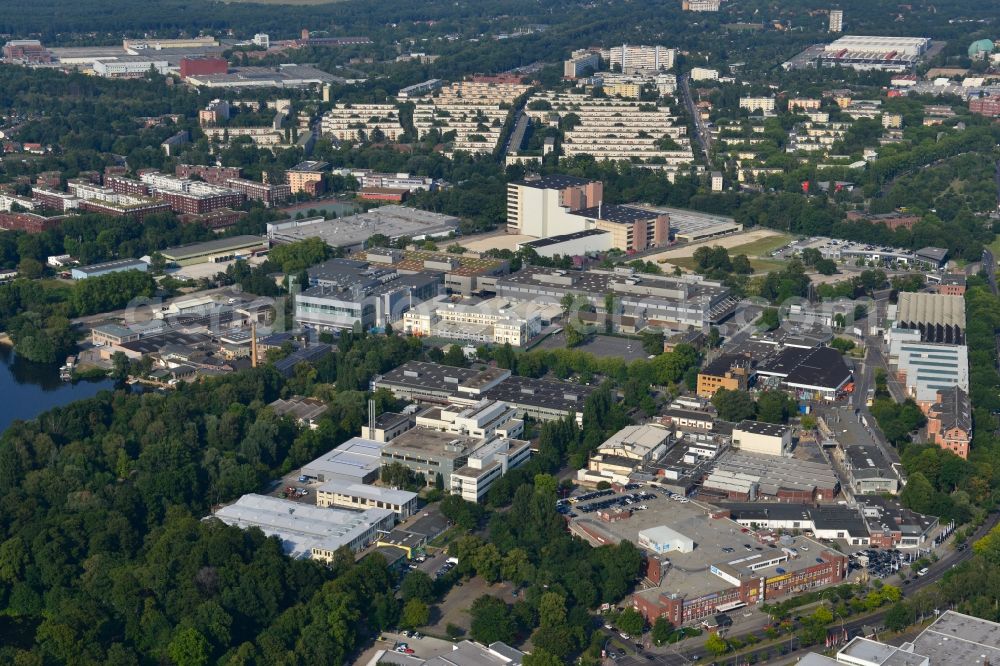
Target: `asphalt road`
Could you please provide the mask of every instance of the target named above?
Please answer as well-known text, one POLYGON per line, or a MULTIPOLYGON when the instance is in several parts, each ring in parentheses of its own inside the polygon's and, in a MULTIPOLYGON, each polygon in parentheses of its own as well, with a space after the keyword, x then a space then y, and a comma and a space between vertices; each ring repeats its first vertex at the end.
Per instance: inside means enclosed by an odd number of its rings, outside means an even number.
POLYGON ((694 130, 694 136, 701 148, 706 164, 710 164, 711 135, 707 127, 704 122, 696 111, 693 99, 690 92, 689 79, 688 75, 682 75, 678 82, 684 105, 692 119, 694 130))

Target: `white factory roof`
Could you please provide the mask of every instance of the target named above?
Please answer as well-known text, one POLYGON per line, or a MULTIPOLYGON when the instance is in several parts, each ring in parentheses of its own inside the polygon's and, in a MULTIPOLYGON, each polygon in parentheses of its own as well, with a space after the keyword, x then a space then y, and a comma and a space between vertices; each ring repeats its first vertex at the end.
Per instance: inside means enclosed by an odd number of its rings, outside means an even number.
POLYGON ((354 437, 302 467, 303 473, 311 476, 338 477, 346 479, 361 479, 382 466, 382 450, 387 444, 359 437, 354 437))
POLYGON ((644 457, 650 454, 654 449, 667 441, 670 436, 669 430, 660 426, 647 424, 627 426, 614 434, 600 446, 600 453, 617 453, 621 454, 628 453, 634 456, 644 457))
POLYGON ((308 558, 314 548, 332 551, 351 542, 394 514, 389 509, 370 509, 363 512, 331 508, 323 508, 279 498, 248 493, 235 503, 220 509, 213 515, 227 524, 243 528, 259 527, 267 536, 276 536, 281 538, 286 555, 296 558, 308 558))

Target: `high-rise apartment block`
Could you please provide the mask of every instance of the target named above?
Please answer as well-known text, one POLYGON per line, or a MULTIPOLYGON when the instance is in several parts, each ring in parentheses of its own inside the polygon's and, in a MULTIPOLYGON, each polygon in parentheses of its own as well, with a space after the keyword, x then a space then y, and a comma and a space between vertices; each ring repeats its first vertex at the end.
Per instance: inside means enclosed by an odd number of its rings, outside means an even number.
POLYGON ((586 49, 573 51, 570 58, 564 62, 564 76, 568 78, 577 78, 583 76, 588 72, 596 72, 600 67, 600 54, 586 49))
POLYGON ((624 44, 620 46, 612 47, 602 52, 602 56, 608 63, 610 67, 618 65, 623 73, 630 73, 642 70, 664 70, 673 68, 677 51, 663 46, 633 45, 624 44))
POLYGON ((829 15, 829 32, 834 33, 840 33, 843 29, 843 10, 830 10, 829 15))

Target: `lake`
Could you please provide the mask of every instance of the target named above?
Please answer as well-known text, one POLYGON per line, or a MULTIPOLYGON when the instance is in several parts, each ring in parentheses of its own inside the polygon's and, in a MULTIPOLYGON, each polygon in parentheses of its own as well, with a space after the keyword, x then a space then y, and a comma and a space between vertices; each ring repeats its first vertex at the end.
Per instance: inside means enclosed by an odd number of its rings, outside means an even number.
POLYGON ((19 359, 10 347, 0 345, 0 432, 4 431, 15 419, 31 419, 48 410, 74 401, 94 396, 101 390, 113 388, 114 383, 110 378, 91 381, 65 382, 60 379, 58 366, 52 365, 39 365, 19 359))

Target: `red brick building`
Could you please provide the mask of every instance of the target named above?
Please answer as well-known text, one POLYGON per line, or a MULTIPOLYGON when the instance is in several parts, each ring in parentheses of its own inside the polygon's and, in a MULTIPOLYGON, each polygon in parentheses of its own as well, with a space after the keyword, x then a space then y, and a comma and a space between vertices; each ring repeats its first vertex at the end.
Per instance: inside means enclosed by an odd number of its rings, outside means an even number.
POLYGON ((158 190, 154 196, 167 203, 174 212, 186 214, 203 214, 225 208, 237 208, 242 206, 246 196, 239 192, 225 193, 197 194, 181 192, 158 190))
POLYGON ((168 213, 172 210, 169 204, 161 202, 152 202, 128 205, 116 204, 95 200, 85 201, 81 201, 80 208, 85 211, 117 217, 122 217, 141 222, 151 215, 161 213, 168 213))
POLYGON ((896 213, 889 213, 873 215, 857 211, 849 211, 846 218, 850 221, 858 221, 876 224, 883 224, 891 230, 902 228, 911 229, 920 220, 919 216, 896 213))
POLYGON ((996 117, 1000 116, 1000 96, 992 96, 990 97, 982 97, 969 100, 969 109, 971 113, 992 117, 996 117))
POLYGON ((405 189, 371 187, 367 187, 361 189, 358 195, 360 199, 368 200, 401 203, 407 198, 409 191, 405 189))
POLYGON ((287 184, 269 184, 238 178, 229 178, 223 185, 244 194, 247 199, 263 202, 268 207, 285 202, 291 195, 291 187, 287 184))
POLYGON ((150 192, 148 185, 140 181, 119 176, 109 176, 105 178, 105 186, 118 194, 123 194, 135 196, 149 196, 150 192))
POLYGON ((222 209, 201 215, 183 214, 178 217, 183 224, 199 224, 208 228, 215 229, 219 229, 233 226, 249 214, 244 211, 235 211, 227 209, 222 209))
MULTIPOLYGON (((779 598, 789 594, 803 592, 842 581, 847 573, 847 559, 844 555, 828 551, 821 551, 816 558, 818 562, 780 574, 762 577, 753 574, 728 587, 694 598, 687 598, 683 594, 669 593, 657 589, 644 591, 633 596, 633 607, 641 613, 652 623, 657 617, 664 616, 675 625, 687 624, 725 610, 728 604, 744 604, 749 606, 779 598)), ((662 565, 650 565, 647 561, 647 575, 662 570, 662 565)), ((727 573, 722 565, 712 565, 712 572, 720 576, 727 573)), ((720 586, 725 585, 728 579, 719 578, 720 586)), ((668 571, 665 577, 669 578, 672 574, 668 571)))
POLYGON ((218 57, 207 57, 186 57, 181 59, 180 64, 180 73, 182 78, 198 75, 227 74, 229 64, 226 59, 218 57))
POLYGON ((958 386, 938 390, 936 402, 929 407, 927 414, 927 429, 928 437, 941 448, 951 451, 963 459, 967 459, 972 435, 971 407, 968 394, 958 386))
POLYGON ((40 233, 52 229, 57 228, 65 217, 65 216, 46 217, 32 213, 22 213, 0 212, 0 229, 11 231, 23 231, 29 233, 40 233))
POLYGON ((189 179, 196 175, 209 184, 221 186, 225 186, 230 179, 237 179, 241 178, 241 169, 238 167, 226 167, 182 164, 178 164, 175 169, 175 175, 179 178, 189 179))

